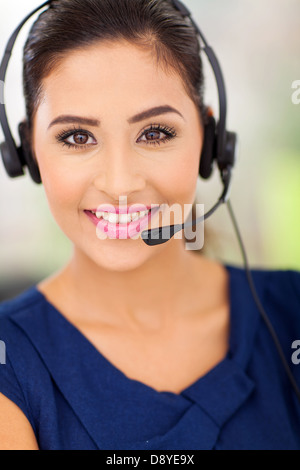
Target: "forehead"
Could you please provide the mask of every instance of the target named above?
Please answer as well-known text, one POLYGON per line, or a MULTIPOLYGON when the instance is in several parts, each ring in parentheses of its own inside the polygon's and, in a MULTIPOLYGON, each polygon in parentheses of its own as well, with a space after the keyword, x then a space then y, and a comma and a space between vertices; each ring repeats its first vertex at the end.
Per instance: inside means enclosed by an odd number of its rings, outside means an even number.
POLYGON ((143 108, 147 103, 153 105, 171 101, 179 106, 191 105, 191 101, 187 94, 181 78, 177 72, 171 67, 167 67, 158 62, 153 50, 142 48, 124 41, 116 42, 97 43, 85 48, 72 51, 61 60, 51 74, 43 80, 43 104, 50 106, 55 113, 76 106, 84 110, 96 110, 100 102, 103 107, 108 106, 119 108, 126 105, 136 111, 138 106, 143 108))

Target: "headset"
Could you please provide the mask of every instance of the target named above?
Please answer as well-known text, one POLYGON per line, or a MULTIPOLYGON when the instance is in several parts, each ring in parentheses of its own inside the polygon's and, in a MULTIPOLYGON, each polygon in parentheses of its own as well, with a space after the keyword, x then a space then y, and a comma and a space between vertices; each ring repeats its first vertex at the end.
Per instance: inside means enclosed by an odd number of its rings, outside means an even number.
MULTIPOLYGON (((238 143, 238 138, 236 133, 228 131, 226 127, 227 103, 225 83, 219 62, 214 52, 198 26, 194 21, 191 13, 185 5, 179 0, 169 0, 182 16, 190 21, 200 39, 200 48, 206 55, 213 72, 217 85, 219 105, 219 118, 217 123, 212 112, 208 112, 206 121, 204 125, 204 139, 199 168, 199 174, 202 179, 210 179, 215 165, 218 167, 223 188, 222 193, 217 202, 207 213, 191 222, 152 229, 143 231, 141 235, 144 242, 149 246, 165 243, 178 231, 186 227, 195 225, 211 216, 217 210, 221 204, 226 203, 231 218, 241 251, 248 282, 254 301, 267 327, 274 342, 288 377, 297 397, 300 403, 300 392, 283 352, 277 336, 259 299, 253 281, 245 249, 229 198, 229 194, 231 183, 232 170, 236 162, 238 143), (165 237, 166 229, 170 232, 165 237)), ((0 146, 0 150, 4 167, 8 175, 13 178, 25 175, 24 170, 26 166, 32 179, 37 185, 42 182, 38 166, 32 154, 31 148, 27 134, 27 124, 23 122, 18 125, 20 140, 20 147, 16 145, 9 126, 6 111, 4 96, 0 99, 0 121, 5 140, 0 146)), ((4 84, 7 70, 13 48, 19 33, 23 26, 33 15, 46 6, 51 6, 52 0, 48 0, 28 14, 15 30, 8 41, 0 67, 0 83, 4 84)))

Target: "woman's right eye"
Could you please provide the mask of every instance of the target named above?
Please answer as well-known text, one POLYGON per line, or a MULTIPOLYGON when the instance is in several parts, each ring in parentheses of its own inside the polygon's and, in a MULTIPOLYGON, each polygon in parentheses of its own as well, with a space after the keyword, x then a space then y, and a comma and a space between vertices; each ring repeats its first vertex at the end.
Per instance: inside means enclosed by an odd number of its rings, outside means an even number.
POLYGON ((65 145, 70 148, 79 149, 84 149, 93 145, 97 144, 96 140, 89 132, 79 129, 78 130, 66 131, 61 132, 56 138, 61 143, 65 146, 65 145))

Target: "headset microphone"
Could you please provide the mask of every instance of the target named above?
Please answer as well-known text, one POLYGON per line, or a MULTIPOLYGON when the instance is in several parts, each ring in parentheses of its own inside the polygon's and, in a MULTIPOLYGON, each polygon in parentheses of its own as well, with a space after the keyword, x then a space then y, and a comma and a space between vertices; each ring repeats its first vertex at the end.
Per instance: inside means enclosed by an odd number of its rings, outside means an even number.
POLYGON ((225 170, 221 171, 221 178, 224 186, 224 190, 217 203, 205 214, 194 220, 190 222, 168 226, 160 227, 143 231, 141 235, 142 240, 149 246, 153 246, 164 243, 171 239, 174 235, 176 233, 188 227, 193 226, 202 222, 208 218, 218 209, 220 205, 227 202, 229 196, 229 192, 231 180, 231 170, 229 167, 225 170))

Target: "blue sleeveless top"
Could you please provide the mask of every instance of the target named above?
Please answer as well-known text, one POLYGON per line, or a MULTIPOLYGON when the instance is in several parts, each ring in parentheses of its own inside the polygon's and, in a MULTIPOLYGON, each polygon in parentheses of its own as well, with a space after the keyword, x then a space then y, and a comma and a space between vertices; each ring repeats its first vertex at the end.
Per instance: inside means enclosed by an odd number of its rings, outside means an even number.
MULTIPOLYGON (((0 365, 0 392, 14 402, 24 413, 31 424, 41 450, 166 450, 239 449, 300 450, 300 406, 289 382, 272 339, 253 301, 244 271, 236 267, 227 266, 230 282, 231 329, 229 352, 219 364, 179 394, 160 392, 136 380, 130 379, 111 363, 33 286, 14 299, 0 304, 0 339, 6 347, 6 361, 0 365)), ((300 383, 300 366, 297 353, 292 347, 293 342, 300 339, 300 273, 293 271, 252 270, 254 281, 260 298, 276 331, 285 355, 299 387, 300 383)))

